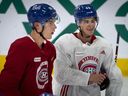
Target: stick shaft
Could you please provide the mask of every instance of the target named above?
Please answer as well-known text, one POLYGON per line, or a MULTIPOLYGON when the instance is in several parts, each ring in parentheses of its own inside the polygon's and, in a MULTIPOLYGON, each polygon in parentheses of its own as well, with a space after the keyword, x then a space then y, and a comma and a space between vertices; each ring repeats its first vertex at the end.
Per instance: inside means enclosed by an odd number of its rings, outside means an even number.
POLYGON ((115 58, 115 62, 117 62, 118 51, 119 47, 119 36, 120 38, 119 33, 117 33, 117 38, 116 45, 115 58))

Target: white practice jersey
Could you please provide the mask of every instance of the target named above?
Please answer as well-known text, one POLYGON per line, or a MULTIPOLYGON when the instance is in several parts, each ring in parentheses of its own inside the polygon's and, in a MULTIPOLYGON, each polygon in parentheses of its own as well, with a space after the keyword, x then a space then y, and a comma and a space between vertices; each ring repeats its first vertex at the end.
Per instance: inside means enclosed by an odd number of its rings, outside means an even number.
POLYGON ((57 53, 57 57, 55 61, 54 67, 53 84, 53 91, 54 95, 59 96, 101 96, 100 89, 100 87, 96 84, 94 84, 88 85, 89 77, 90 77, 90 73, 95 73, 100 71, 101 64, 102 65, 103 65, 107 73, 110 80, 110 84, 108 88, 106 90, 106 95, 104 96, 120 96, 121 89, 122 85, 122 75, 113 58, 113 53, 112 46, 108 43, 102 38, 98 36, 96 36, 96 38, 93 42, 92 44, 86 43, 85 44, 73 34, 66 34, 62 36, 56 41, 55 45, 57 53))

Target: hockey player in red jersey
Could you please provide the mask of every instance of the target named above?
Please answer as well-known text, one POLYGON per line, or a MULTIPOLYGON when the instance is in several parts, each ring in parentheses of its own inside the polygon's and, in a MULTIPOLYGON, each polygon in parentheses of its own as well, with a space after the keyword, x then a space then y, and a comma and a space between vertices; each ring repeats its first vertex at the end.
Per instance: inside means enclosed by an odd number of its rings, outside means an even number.
POLYGON ((20 38, 14 41, 11 45, 8 54, 6 58, 6 62, 2 71, 0 75, 0 94, 3 96, 38 96, 41 94, 46 93, 52 94, 52 75, 51 77, 53 67, 53 63, 56 57, 55 47, 53 45, 48 39, 51 39, 54 32, 55 32, 56 27, 55 23, 57 19, 58 21, 58 16, 55 9, 49 5, 47 4, 42 3, 40 4, 36 4, 30 7, 30 8, 27 14, 29 23, 31 24, 32 28, 32 32, 28 35, 22 38, 20 38))
POLYGON ((54 66, 54 70, 53 89, 53 93, 58 96, 101 96, 101 89, 104 87, 100 87, 104 81, 107 77, 109 78, 107 84, 109 84, 108 87, 106 85, 106 91, 105 96, 120 96, 121 89, 122 85, 122 75, 119 68, 117 66, 114 61, 115 61, 113 57, 113 52, 111 44, 108 43, 104 38, 97 36, 94 35, 94 31, 96 28, 98 24, 98 18, 96 10, 89 4, 84 4, 76 7, 74 14, 75 20, 79 30, 77 32, 70 34, 66 34, 60 37, 55 43, 57 54, 57 55, 54 66), (101 66, 103 66, 106 73, 102 73, 101 70, 101 66))

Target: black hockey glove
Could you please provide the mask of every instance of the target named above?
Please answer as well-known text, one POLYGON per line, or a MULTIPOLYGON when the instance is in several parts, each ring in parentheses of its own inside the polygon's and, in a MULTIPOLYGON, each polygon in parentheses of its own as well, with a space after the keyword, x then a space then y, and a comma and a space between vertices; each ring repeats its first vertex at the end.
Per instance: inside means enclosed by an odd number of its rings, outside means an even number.
MULTIPOLYGON (((109 78, 107 76, 106 78, 100 85, 100 89, 101 91, 105 89, 109 86, 110 82, 109 78)), ((100 73, 104 74, 105 72, 106 74, 106 71, 104 67, 102 66, 100 70, 100 73)))

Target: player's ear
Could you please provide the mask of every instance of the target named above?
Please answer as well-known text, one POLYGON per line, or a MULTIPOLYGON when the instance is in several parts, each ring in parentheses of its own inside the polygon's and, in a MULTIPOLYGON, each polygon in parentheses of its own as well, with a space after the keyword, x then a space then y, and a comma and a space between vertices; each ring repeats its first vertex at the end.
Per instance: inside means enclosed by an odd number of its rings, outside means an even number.
POLYGON ((38 30, 36 31, 39 32, 43 29, 40 28, 42 28, 40 23, 38 22, 34 22, 34 26, 33 24, 34 29, 38 30))
POLYGON ((39 22, 35 22, 34 25, 34 26, 36 29, 39 28, 39 24, 41 24, 39 22))

